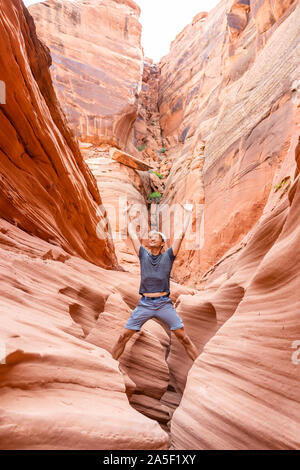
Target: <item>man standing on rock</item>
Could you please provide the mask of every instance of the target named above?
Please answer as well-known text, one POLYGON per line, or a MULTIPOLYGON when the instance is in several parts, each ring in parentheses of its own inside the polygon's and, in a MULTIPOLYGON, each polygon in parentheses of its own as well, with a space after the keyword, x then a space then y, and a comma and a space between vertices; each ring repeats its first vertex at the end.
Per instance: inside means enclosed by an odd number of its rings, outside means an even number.
MULTIPOLYGON (((166 237, 160 232, 153 230, 149 233, 149 238, 150 252, 140 243, 135 230, 131 224, 132 220, 128 225, 128 232, 131 238, 136 252, 140 259, 141 277, 139 292, 142 296, 136 307, 132 312, 130 317, 125 326, 125 330, 120 336, 112 351, 113 358, 117 360, 123 352, 127 343, 134 333, 140 330, 143 324, 150 319, 154 317, 165 323, 174 333, 185 349, 190 358, 194 361, 198 357, 199 353, 189 337, 184 330, 184 324, 174 308, 170 296, 170 290, 169 286, 170 274, 174 260, 178 252, 189 223, 190 216, 192 211, 193 204, 187 204, 183 207, 188 216, 185 220, 183 230, 179 238, 175 239, 173 245, 163 253, 160 253, 164 245, 166 237)), ((125 210, 128 211, 131 206, 127 206, 125 210)))

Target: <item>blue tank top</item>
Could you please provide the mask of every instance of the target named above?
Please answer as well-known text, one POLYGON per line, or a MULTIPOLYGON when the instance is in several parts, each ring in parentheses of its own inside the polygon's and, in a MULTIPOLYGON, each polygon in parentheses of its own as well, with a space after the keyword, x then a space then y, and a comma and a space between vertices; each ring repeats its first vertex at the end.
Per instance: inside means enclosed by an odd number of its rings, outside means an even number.
POLYGON ((163 253, 156 255, 154 255, 141 245, 139 250, 139 254, 141 273, 141 280, 139 290, 139 294, 145 293, 166 292, 170 293, 170 289, 169 285, 170 279, 170 274, 175 257, 172 247, 171 247, 163 253))

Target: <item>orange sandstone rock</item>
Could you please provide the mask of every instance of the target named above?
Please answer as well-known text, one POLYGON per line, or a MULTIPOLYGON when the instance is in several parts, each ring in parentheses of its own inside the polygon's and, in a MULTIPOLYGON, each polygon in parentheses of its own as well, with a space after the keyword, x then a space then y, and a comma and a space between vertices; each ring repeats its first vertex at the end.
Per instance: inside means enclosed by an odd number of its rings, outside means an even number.
MULTIPOLYGON (((274 190, 273 181, 288 157, 295 121, 292 87, 299 74, 300 41, 299 32, 299 2, 287 0, 283 2, 255 1, 229 1, 223 0, 205 17, 185 27, 172 43, 170 53, 160 60, 159 110, 163 138, 168 142, 168 158, 173 164, 166 183, 161 209, 191 198, 198 205, 204 204, 203 227, 203 243, 200 250, 195 237, 195 227, 200 217, 194 210, 190 227, 190 247, 184 242, 175 262, 176 280, 198 282, 203 274, 208 270, 245 236, 259 220, 270 195, 274 190), (203 168, 192 163, 201 156, 205 159, 203 168), (204 152, 198 148, 199 142, 204 143, 204 152)), ((295 164, 288 159, 290 166, 286 166, 283 177, 292 178, 295 164)))
MULTIPOLYGON (((299 430, 300 410, 299 394, 297 385, 299 380, 299 355, 296 350, 299 345, 300 330, 298 317, 300 305, 298 268, 300 259, 299 242, 300 237, 299 222, 300 197, 299 174, 290 190, 290 205, 284 217, 274 215, 269 232, 273 237, 270 248, 248 280, 248 286, 245 295, 232 316, 206 345, 190 371, 182 400, 172 419, 171 429, 174 448, 182 449, 298 449, 300 444, 300 434, 299 430)), ((263 225, 257 227, 255 235, 258 245, 264 246, 269 242, 263 225)), ((299 145, 296 151, 297 162, 299 165, 299 145)), ((248 264, 252 261, 248 256, 248 264)))
MULTIPOLYGON (((130 386, 129 379, 120 371, 118 362, 112 359, 107 347, 111 335, 122 331, 117 302, 125 305, 124 316, 129 316, 131 307, 138 299, 136 275, 104 269, 75 256, 70 256, 62 249, 65 259, 45 258, 52 245, 0 219, 1 290, 0 301, 0 390, 1 398, 0 449, 59 449, 124 449, 168 449, 169 438, 157 422, 137 411, 129 404, 126 392, 130 386), (108 313, 112 318, 110 330, 99 331, 100 324, 104 324, 108 313), (96 345, 89 339, 100 334, 102 341, 96 345)), ((134 359, 130 359, 130 348, 127 354, 127 363, 135 378, 137 384, 149 397, 159 407, 159 397, 167 386, 168 368, 165 361, 166 334, 160 326, 156 324, 140 334, 139 346, 133 347, 134 359), (141 364, 141 350, 145 364, 141 364)))
POLYGON ((68 253, 80 256, 105 268, 114 269, 118 267, 113 245, 108 235, 107 227, 103 228, 100 239, 96 232, 97 225, 104 219, 105 211, 96 212, 102 203, 95 180, 88 167, 84 162, 58 102, 53 88, 49 71, 51 60, 48 49, 37 38, 33 20, 20 0, 9 2, 1 0, 0 47, 0 61, 1 77, 6 85, 6 103, 0 106, 0 156, 0 173, 1 177, 0 194, 0 216, 29 233, 64 248, 68 253))
POLYGON ((50 49, 53 62, 51 70, 54 85, 71 127, 75 134, 80 140, 98 145, 102 143, 109 143, 125 150, 130 133, 137 116, 137 99, 141 88, 142 72, 141 26, 139 22, 140 8, 135 2, 127 0, 94 0, 70 2, 57 0, 43 2, 30 6, 29 10, 34 18, 39 36, 50 49))

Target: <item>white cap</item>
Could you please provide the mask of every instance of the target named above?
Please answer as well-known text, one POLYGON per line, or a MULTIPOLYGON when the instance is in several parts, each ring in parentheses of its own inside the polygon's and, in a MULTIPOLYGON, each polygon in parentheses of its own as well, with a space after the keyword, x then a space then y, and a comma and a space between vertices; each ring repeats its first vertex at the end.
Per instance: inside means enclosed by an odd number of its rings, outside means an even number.
POLYGON ((166 241, 166 239, 165 235, 161 232, 156 232, 160 234, 164 242, 166 241))
POLYGON ((154 232, 160 234, 164 242, 166 241, 166 237, 163 233, 156 230, 151 230, 150 234, 152 232, 154 232))

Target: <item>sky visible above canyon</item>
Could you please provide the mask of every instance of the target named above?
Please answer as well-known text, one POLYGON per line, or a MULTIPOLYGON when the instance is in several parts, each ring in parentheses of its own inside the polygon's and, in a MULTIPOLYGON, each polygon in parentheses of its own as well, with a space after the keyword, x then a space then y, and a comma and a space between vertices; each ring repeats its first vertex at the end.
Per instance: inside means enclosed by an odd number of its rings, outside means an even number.
MULTIPOLYGON (((141 13, 140 20, 143 26, 142 45, 144 49, 145 56, 152 58, 155 62, 159 62, 160 58, 167 54, 169 51, 171 41, 173 41, 178 33, 188 24, 192 21, 193 17, 198 13, 204 11, 209 11, 215 7, 219 2, 218 0, 134 0, 141 7, 141 13)), ((36 0, 24 0, 24 4, 28 6, 35 3, 40 3, 36 0)))

